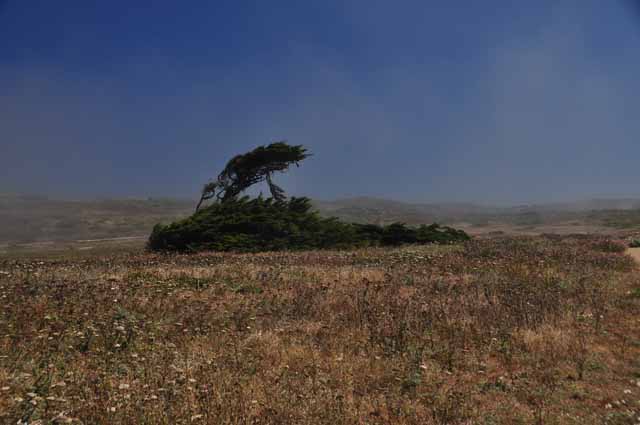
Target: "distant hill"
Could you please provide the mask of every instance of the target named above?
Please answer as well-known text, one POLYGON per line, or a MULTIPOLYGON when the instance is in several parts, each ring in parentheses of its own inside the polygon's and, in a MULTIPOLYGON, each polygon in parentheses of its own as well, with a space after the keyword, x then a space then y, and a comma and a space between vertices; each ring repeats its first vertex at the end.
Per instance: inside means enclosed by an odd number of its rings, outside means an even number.
MULTIPOLYGON (((356 197, 331 201, 315 200, 314 207, 324 216, 334 216, 349 222, 385 224, 401 222, 411 225, 437 223, 459 226, 472 233, 485 233, 493 231, 517 232, 524 233, 590 231, 612 229, 640 229, 640 199, 596 199, 576 202, 524 205, 508 207, 483 206, 471 203, 410 203, 370 197, 356 197)), ((170 199, 59 200, 38 196, 0 194, 0 244, 46 241, 66 241, 136 236, 145 237, 150 234, 152 228, 157 222, 167 223, 193 213, 194 201, 170 199)))
POLYGON ((344 220, 358 222, 370 222, 380 224, 395 222, 403 222, 407 224, 421 224, 434 222, 449 223, 467 220, 473 217, 499 214, 503 209, 492 207, 485 207, 470 203, 441 203, 435 204, 411 203, 368 197, 357 197, 331 201, 315 201, 315 205, 322 214, 335 216, 344 220))
POLYGON ((193 211, 193 202, 165 199, 149 199, 145 200, 127 199, 86 201, 54 200, 45 197, 14 195, 0 195, 0 242, 29 242, 54 240, 59 241, 85 239, 95 239, 128 236, 147 236, 156 222, 168 222, 187 215, 193 211))
POLYGON ((640 199, 596 199, 573 202, 523 205, 503 207, 481 205, 470 203, 408 203, 368 197, 358 197, 332 201, 316 201, 316 206, 322 214, 335 216, 346 221, 386 224, 393 222, 402 222, 408 224, 419 224, 436 222, 461 227, 472 233, 486 233, 494 231, 501 231, 511 233, 540 233, 605 232, 613 230, 640 230, 640 199))

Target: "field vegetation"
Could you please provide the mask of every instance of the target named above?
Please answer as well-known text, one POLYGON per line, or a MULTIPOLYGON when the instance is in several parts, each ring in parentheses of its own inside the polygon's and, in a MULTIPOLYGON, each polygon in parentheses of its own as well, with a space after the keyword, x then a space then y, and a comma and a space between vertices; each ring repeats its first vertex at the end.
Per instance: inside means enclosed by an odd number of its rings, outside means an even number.
POLYGON ((344 223, 335 218, 324 218, 312 209, 311 200, 305 197, 282 200, 243 197, 215 203, 198 211, 188 218, 166 225, 159 224, 154 227, 148 242, 148 248, 155 251, 214 251, 259 252, 263 251, 366 247, 371 246, 396 246, 409 243, 414 244, 441 243, 446 244, 462 242, 471 238, 463 231, 436 224, 409 227, 401 223, 386 225, 344 223))
POLYGON ((621 244, 597 238, 544 236, 474 240, 458 246, 412 246, 336 251, 283 252, 254 254, 202 253, 193 255, 134 253, 78 258, 0 259, 0 423, 169 424, 224 423, 281 424, 637 424, 640 418, 640 285, 635 264, 621 244))

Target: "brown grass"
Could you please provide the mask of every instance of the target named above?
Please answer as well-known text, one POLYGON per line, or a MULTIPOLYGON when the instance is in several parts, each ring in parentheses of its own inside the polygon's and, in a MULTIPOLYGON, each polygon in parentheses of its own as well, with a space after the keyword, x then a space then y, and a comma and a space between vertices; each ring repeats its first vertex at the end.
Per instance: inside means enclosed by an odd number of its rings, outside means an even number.
POLYGON ((249 255, 213 254, 178 256, 115 254, 100 258, 0 260, 0 423, 169 424, 186 423, 477 424, 636 424, 640 410, 640 282, 632 260, 619 252, 605 252, 597 239, 537 237, 475 241, 463 247, 414 247, 336 252, 275 253, 249 255))

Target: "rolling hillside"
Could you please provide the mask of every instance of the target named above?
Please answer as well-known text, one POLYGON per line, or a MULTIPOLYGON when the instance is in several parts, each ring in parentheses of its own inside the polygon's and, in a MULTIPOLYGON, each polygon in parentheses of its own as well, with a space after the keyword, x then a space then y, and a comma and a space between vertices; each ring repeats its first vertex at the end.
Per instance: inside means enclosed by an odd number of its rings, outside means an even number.
MULTIPOLYGON (((630 230, 640 228, 640 200, 628 199, 594 200, 570 203, 500 207, 482 206, 469 203, 408 203, 376 198, 359 197, 332 201, 313 201, 321 215, 337 217, 344 221, 383 224, 401 222, 411 225, 434 222, 459 226, 472 233, 485 233, 496 231, 511 233, 567 233, 587 231, 630 230)), ((127 237, 146 237, 157 222, 165 223, 188 215, 193 211, 194 201, 169 199, 117 199, 88 201, 50 199, 45 197, 17 195, 0 195, 0 244, 12 244, 45 241, 67 241, 127 237)))

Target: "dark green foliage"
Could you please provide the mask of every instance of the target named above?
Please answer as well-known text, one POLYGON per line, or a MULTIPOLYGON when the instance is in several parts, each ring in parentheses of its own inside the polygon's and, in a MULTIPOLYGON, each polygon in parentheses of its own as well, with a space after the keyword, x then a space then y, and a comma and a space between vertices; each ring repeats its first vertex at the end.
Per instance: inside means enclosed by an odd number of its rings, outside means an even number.
POLYGON ((266 181, 273 198, 283 202, 286 198, 284 190, 273 182, 272 177, 273 173, 286 171, 292 164, 296 164, 308 157, 307 149, 300 145, 290 145, 284 142, 279 142, 264 146, 260 146, 251 151, 244 154, 237 155, 230 160, 215 181, 211 181, 204 186, 201 197, 196 208, 197 212, 205 200, 215 199, 222 202, 233 200, 245 190, 256 183, 266 181))
POLYGON ((435 225, 411 228, 399 223, 384 226, 343 223, 333 218, 323 218, 311 209, 311 204, 308 198, 293 198, 286 200, 265 199, 261 197, 254 199, 244 198, 215 203, 198 211, 189 218, 167 225, 155 225, 147 246, 152 250, 191 251, 205 250, 253 252, 263 251, 340 248, 347 248, 369 246, 391 246, 409 243, 452 243, 468 240, 469 236, 465 232, 435 225))
POLYGON ((334 218, 322 218, 312 210, 309 198, 286 198, 284 190, 272 182, 272 173, 286 171, 291 164, 297 164, 309 156, 306 149, 300 145, 293 146, 283 142, 260 147, 231 159, 216 180, 205 185, 195 213, 191 217, 165 226, 160 224, 155 226, 148 242, 149 249, 159 251, 198 251, 202 250, 250 252, 284 250, 339 248, 370 246, 394 246, 409 243, 452 243, 469 239, 467 233, 435 224, 412 229, 400 223, 384 226, 343 223, 334 218), (272 198, 237 198, 243 191, 262 180, 267 182, 272 198), (214 204, 202 209, 203 202, 214 199, 214 204))
POLYGON ((420 244, 435 243, 446 244, 464 241, 470 239, 468 235, 463 231, 444 226, 439 226, 438 224, 422 225, 417 228, 408 227, 401 223, 394 223, 386 226, 380 226, 372 224, 352 224, 351 226, 355 227, 358 235, 361 239, 369 241, 369 244, 385 246, 396 246, 404 244, 420 244))

